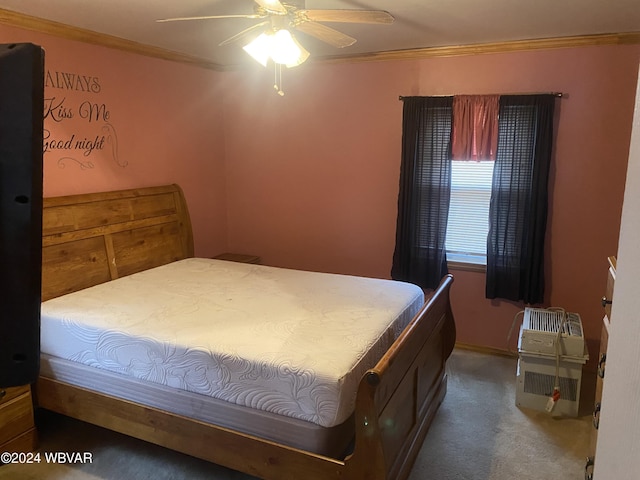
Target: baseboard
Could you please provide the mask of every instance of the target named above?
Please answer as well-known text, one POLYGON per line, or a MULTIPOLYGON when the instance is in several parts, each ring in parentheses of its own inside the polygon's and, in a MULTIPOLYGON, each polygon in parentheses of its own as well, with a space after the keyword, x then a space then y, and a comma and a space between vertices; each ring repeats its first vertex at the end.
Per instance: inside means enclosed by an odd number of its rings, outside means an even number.
POLYGON ((463 350, 474 351, 480 353, 516 358, 518 355, 518 353, 514 351, 505 350, 492 347, 456 342, 455 344, 455 348, 463 350))

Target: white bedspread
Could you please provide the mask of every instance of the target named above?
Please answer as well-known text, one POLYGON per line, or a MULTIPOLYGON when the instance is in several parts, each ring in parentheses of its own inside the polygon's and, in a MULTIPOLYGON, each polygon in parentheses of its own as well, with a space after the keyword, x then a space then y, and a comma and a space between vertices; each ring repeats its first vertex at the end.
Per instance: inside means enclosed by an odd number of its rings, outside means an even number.
POLYGON ((198 258, 179 261, 47 301, 42 304, 41 349, 44 353, 145 380, 206 395, 245 406, 305 420, 324 426, 332 426, 344 422, 353 411, 357 386, 364 372, 373 366, 423 304, 423 293, 417 286, 395 281, 301 271, 198 258))

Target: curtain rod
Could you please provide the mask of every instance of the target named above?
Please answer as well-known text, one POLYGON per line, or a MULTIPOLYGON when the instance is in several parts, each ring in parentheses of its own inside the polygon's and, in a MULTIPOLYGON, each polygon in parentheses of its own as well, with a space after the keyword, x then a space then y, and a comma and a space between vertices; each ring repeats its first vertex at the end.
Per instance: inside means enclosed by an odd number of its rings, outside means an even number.
MULTIPOLYGON (((539 92, 535 93, 515 93, 501 94, 496 94, 502 96, 511 95, 552 95, 560 98, 565 95, 561 92, 539 92)), ((428 95, 434 97, 453 97, 457 95, 428 95)), ((399 96, 399 100, 403 100, 409 96, 399 96)), ((490 94, 483 94, 486 95, 492 95, 490 94)), ((482 96, 481 94, 477 96, 482 96)))

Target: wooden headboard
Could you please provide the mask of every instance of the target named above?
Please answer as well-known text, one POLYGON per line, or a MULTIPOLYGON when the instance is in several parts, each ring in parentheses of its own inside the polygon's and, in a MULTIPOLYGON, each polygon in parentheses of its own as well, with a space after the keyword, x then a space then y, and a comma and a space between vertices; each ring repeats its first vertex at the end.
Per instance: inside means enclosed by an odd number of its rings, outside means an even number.
POLYGON ((121 277, 195 255, 190 218, 182 190, 176 185, 163 186, 107 192, 45 198, 43 204, 42 301, 121 277))

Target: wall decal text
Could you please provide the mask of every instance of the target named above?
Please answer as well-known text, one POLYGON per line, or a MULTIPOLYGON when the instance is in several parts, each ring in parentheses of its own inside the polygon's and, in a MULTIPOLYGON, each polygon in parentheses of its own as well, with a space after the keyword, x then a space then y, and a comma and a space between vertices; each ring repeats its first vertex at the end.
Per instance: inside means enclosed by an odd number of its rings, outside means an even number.
POLYGON ((110 109, 106 103, 101 100, 102 86, 98 77, 76 73, 46 70, 45 83, 43 155, 57 157, 58 166, 64 169, 69 162, 83 169, 91 169, 95 167, 94 156, 112 159, 119 167, 126 167, 128 163, 119 159, 116 129, 112 122, 110 109))

